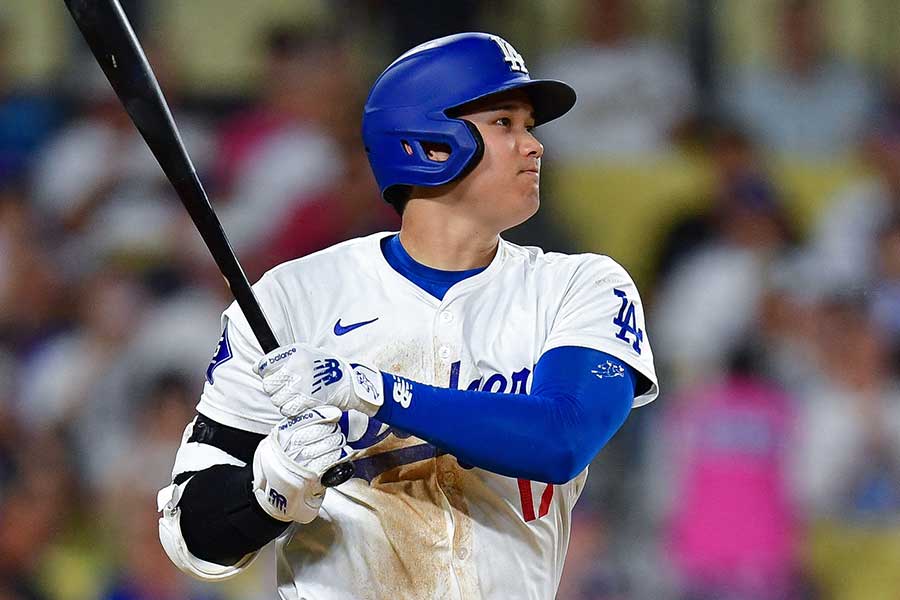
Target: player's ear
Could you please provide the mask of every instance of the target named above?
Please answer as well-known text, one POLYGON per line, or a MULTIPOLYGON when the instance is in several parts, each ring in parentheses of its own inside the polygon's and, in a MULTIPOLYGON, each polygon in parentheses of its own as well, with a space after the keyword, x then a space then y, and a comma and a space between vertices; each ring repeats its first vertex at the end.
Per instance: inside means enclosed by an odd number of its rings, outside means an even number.
POLYGON ((431 160, 437 162, 445 162, 450 158, 451 148, 448 144, 427 142, 422 144, 426 154, 430 161, 431 160))
MULTIPOLYGON (((448 144, 436 142, 420 142, 421 146, 425 154, 428 159, 437 162, 446 162, 449 158, 452 150, 448 144)), ((404 140, 403 145, 404 150, 408 155, 412 156, 414 151, 412 147, 408 142, 404 140)))

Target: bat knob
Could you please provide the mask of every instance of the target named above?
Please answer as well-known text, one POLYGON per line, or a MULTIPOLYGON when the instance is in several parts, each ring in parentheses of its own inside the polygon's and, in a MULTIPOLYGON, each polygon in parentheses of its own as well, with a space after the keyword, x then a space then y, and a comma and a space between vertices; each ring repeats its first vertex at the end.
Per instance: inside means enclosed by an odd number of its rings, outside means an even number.
POLYGON ((343 483, 350 479, 355 474, 355 466, 350 462, 345 462, 333 466, 324 473, 321 478, 321 484, 326 487, 334 487, 343 483))

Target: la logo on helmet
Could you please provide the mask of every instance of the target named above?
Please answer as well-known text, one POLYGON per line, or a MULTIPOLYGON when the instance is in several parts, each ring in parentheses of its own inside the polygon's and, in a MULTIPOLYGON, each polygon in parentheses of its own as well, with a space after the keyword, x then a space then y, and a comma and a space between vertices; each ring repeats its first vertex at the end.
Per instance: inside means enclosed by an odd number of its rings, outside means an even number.
POLYGON ((528 70, 525 65, 524 59, 520 53, 507 41, 497 36, 491 36, 492 40, 497 43, 502 52, 504 57, 504 61, 508 63, 511 71, 516 71, 528 74, 528 70))

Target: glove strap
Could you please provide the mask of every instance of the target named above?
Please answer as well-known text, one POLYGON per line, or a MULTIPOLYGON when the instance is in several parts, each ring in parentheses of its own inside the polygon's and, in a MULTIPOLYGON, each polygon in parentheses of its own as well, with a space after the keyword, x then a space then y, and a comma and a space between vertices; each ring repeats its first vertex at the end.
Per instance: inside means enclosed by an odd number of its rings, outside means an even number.
POLYGON ((376 414, 384 402, 384 394, 383 383, 381 372, 359 364, 351 364, 352 372, 352 381, 354 393, 360 401, 362 410, 361 411, 371 417, 376 414))

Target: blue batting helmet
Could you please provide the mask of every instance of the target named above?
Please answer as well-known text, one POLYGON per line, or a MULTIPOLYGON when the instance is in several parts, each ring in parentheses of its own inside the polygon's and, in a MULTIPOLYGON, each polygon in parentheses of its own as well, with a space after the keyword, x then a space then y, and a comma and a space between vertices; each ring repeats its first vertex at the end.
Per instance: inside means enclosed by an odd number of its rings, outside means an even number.
POLYGON ((560 81, 531 79, 522 57, 505 39, 485 33, 461 33, 426 42, 410 50, 395 60, 376 80, 365 103, 362 127, 363 139, 371 166, 384 199, 390 201, 409 186, 435 186, 451 182, 475 167, 483 154, 483 140, 472 123, 447 115, 454 108, 499 92, 521 88, 529 97, 535 110, 535 124, 539 125, 563 115, 574 105, 576 96, 572 87, 560 81), (450 158, 443 163, 428 159, 422 144, 446 144, 450 149, 450 158))

